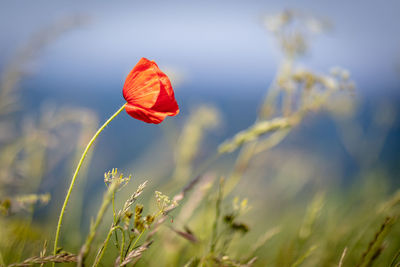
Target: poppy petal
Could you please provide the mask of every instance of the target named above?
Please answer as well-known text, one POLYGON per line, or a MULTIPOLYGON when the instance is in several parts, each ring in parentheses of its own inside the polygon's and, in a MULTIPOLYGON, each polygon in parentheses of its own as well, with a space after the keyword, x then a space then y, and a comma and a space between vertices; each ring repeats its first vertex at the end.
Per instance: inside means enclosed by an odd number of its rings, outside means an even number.
POLYGON ((128 76, 125 82, 123 89, 123 95, 125 99, 128 103, 140 103, 141 106, 149 107, 153 106, 157 99, 160 89, 160 82, 158 78, 158 74, 155 68, 157 67, 154 62, 152 62, 144 58, 142 58, 138 63, 132 70, 128 76))
POLYGON ((147 123, 149 123, 158 124, 162 122, 168 114, 163 112, 157 112, 141 107, 129 104, 125 105, 125 109, 128 114, 136 119, 141 120, 147 123))
MULTIPOLYGON (((160 91, 156 101, 152 107, 153 110, 161 112, 168 112, 174 115, 169 115, 172 116, 178 114, 177 112, 179 112, 179 108, 172 91, 172 96, 168 94, 167 87, 165 87, 160 81, 160 91)), ((168 87, 171 88, 172 90, 172 87, 168 87)))
POLYGON ((150 123, 160 123, 167 116, 176 116, 179 112, 179 108, 175 98, 173 89, 170 81, 167 75, 160 70, 155 62, 144 58, 142 58, 132 70, 126 80, 123 89, 123 95, 126 101, 127 101, 126 110, 128 114, 137 119, 150 123))

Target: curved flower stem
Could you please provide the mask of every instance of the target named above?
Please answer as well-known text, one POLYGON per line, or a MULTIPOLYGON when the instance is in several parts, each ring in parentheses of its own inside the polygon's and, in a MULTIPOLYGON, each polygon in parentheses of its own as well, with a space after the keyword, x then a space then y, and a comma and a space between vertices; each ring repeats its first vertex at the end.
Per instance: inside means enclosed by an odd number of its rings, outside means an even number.
POLYGON ((68 191, 66 196, 60 213, 56 231, 55 239, 54 243, 53 254, 56 255, 57 253, 57 247, 59 238, 60 230, 63 218, 64 213, 70 196, 77 176, 84 160, 89 150, 94 142, 98 136, 104 129, 125 107, 126 103, 125 104, 121 106, 119 110, 112 115, 98 130, 89 142, 84 151, 81 157, 74 174, 71 181, 68 191))

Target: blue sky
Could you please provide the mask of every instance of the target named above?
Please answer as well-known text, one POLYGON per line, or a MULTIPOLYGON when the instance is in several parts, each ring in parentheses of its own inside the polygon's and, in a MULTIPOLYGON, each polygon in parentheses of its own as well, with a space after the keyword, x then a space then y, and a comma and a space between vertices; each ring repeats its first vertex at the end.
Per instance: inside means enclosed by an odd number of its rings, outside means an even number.
POLYGON ((243 1, 120 1, 111 3, 107 1, 56 1, 1 1, 0 6, 0 67, 7 61, 15 50, 34 32, 56 21, 60 18, 78 14, 90 17, 90 23, 65 34, 46 48, 36 62, 37 70, 37 79, 67 85, 73 90, 75 82, 90 90, 97 90, 95 84, 122 83, 127 73, 142 56, 155 60, 162 66, 175 69, 182 73, 189 84, 200 82, 206 87, 217 87, 221 90, 232 90, 232 85, 249 86, 245 90, 250 90, 255 84, 263 84, 267 85, 273 75, 280 57, 276 43, 262 26, 261 17, 266 14, 273 14, 287 8, 292 8, 330 20, 334 26, 330 32, 314 40, 311 53, 303 61, 304 65, 323 71, 338 65, 349 69, 359 85, 380 86, 394 88, 400 83, 400 15, 400 1, 395 0, 381 1, 243 1))

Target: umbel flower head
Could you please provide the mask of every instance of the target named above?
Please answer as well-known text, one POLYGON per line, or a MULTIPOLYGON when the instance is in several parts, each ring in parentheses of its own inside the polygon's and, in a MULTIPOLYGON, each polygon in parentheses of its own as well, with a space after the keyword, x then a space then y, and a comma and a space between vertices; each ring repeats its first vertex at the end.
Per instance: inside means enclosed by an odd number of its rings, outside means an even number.
POLYGON ((156 63, 145 58, 141 58, 139 62, 135 66, 127 77, 123 89, 123 95, 127 103, 125 107, 126 112, 131 116, 144 122, 157 124, 163 121, 166 116, 176 116, 179 112, 179 108, 174 96, 173 88, 169 79, 166 74, 159 69, 156 63))

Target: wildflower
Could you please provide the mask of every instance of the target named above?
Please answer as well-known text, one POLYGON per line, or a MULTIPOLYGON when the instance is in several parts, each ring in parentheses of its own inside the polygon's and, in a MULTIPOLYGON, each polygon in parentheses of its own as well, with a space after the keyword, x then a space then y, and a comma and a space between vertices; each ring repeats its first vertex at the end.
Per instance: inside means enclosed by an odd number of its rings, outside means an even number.
MULTIPOLYGON (((62 207, 61 209, 54 240, 53 255, 58 254, 58 242, 60 235, 60 231, 64 214, 75 182, 84 160, 89 150, 99 135, 109 124, 117 116, 125 109, 129 115, 144 122, 157 124, 163 121, 166 116, 176 116, 179 112, 179 108, 175 99, 173 90, 169 78, 160 70, 155 62, 144 58, 141 58, 126 79, 123 89, 123 95, 127 103, 123 104, 97 131, 87 145, 79 161, 73 176, 62 207)), ((112 178, 117 175, 117 169, 105 174, 105 180, 106 184, 112 178)), ((124 211, 132 205, 135 199, 135 194, 125 204, 124 211)), ((130 178, 125 178, 121 175, 116 180, 122 183, 127 182, 130 178)), ((140 195, 141 191, 137 191, 136 196, 140 195)), ((141 190, 145 187, 143 183, 141 190)))
POLYGON ((158 67, 156 63, 145 58, 141 58, 140 60, 127 77, 123 89, 123 95, 127 103, 125 107, 126 112, 131 116, 144 122, 157 124, 163 121, 166 116, 176 116, 179 112, 179 108, 174 96, 173 88, 169 79, 158 67))

